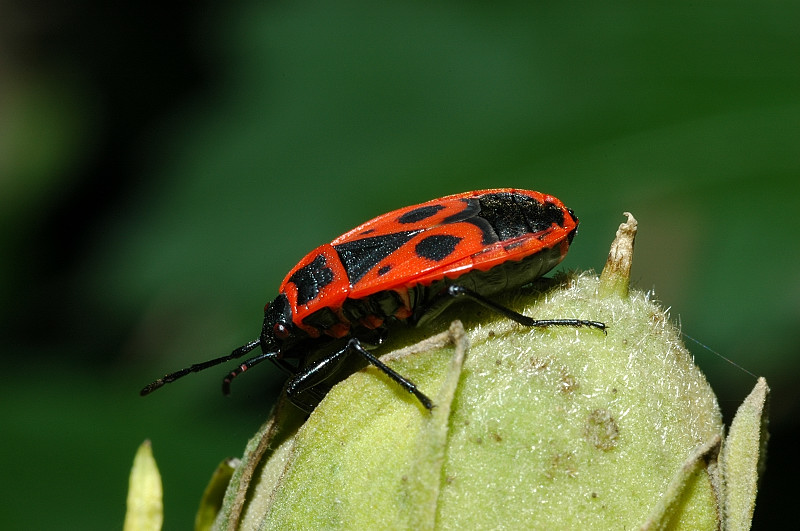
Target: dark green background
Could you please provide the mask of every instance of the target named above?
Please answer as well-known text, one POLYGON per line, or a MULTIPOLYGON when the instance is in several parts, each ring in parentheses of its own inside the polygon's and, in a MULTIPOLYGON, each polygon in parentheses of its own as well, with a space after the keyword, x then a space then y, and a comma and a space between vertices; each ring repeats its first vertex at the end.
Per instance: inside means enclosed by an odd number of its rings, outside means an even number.
MULTIPOLYGON (((640 223, 633 276, 640 289, 653 290, 686 332, 756 374, 765 375, 773 389, 771 455, 757 509, 757 526, 777 525, 794 512, 798 399, 797 371, 800 334, 800 215, 800 3, 766 0, 758 2, 407 2, 382 5, 366 2, 193 3, 185 8, 88 2, 6 3, 0 10, 0 211, 3 380, 0 390, 1 520, 5 529, 115 529, 122 524, 129 466, 138 443, 150 437, 164 479, 167 529, 186 529, 213 468, 224 456, 237 455, 268 412, 282 377, 267 366, 236 382, 232 398, 218 393, 224 368, 191 378, 142 400, 138 388, 163 372, 224 353, 258 335, 263 305, 302 254, 376 214, 443 195, 478 188, 516 186, 555 194, 577 212, 583 224, 564 268, 600 269, 623 211, 633 211, 640 223)), ((755 383, 753 377, 690 342, 729 416, 755 383)))

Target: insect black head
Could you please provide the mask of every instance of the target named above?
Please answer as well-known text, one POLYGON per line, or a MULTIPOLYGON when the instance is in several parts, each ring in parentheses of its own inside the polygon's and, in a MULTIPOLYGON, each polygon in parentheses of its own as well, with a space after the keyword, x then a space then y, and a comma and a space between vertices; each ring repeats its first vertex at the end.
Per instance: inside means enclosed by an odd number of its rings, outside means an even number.
POLYGON ((283 294, 281 294, 265 307, 265 315, 260 338, 261 345, 263 353, 276 350, 280 350, 283 343, 293 338, 296 333, 296 327, 293 325, 291 307, 287 297, 283 294))

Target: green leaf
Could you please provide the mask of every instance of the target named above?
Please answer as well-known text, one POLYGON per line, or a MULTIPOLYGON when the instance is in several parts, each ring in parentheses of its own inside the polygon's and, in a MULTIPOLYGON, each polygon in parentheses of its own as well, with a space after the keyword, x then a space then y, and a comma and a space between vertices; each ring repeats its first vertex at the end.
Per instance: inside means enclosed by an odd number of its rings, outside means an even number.
POLYGON ((217 516, 222 506, 225 492, 236 469, 240 464, 239 459, 226 459, 219 464, 212 477, 203 494, 199 508, 195 518, 195 523, 194 527, 195 531, 207 531, 211 529, 217 516))
POLYGON ((756 386, 737 411, 724 446, 722 454, 722 465, 725 484, 725 513, 728 530, 746 530, 750 528, 756 498, 759 476, 763 470, 766 454, 766 446, 768 438, 767 426, 768 422, 767 416, 769 389, 764 378, 759 378, 756 386))

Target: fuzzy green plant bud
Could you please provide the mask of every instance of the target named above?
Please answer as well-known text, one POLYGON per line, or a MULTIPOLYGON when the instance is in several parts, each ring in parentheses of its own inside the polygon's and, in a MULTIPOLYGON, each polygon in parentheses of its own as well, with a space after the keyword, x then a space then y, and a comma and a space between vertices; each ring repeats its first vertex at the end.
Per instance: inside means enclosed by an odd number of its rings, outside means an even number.
POLYGON ((129 480, 129 489, 127 501, 127 509, 123 529, 127 531, 157 531, 161 529, 163 519, 162 482, 152 451, 151 443, 148 439, 140 445, 134 458, 129 480))
POLYGON ((636 222, 630 215, 619 231, 602 275, 566 274, 552 286, 509 294, 499 302, 535 318, 578 318, 605 322, 608 331, 560 326, 527 328, 466 303, 453 306, 438 323, 449 330, 431 336, 386 355, 381 359, 417 384, 436 404, 430 413, 377 369, 366 368, 336 385, 307 419, 284 401, 250 442, 230 481, 215 523, 215 529, 690 529, 749 528, 766 438, 764 405, 769 392, 763 379, 743 405, 727 439, 714 393, 680 340, 680 333, 649 295, 628 288, 636 222))

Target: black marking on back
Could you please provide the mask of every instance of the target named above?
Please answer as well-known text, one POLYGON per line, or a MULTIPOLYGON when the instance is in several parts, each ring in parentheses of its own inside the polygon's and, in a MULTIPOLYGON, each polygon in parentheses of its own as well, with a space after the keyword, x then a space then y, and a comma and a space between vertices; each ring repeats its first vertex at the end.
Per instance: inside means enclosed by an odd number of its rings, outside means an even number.
POLYGON ((324 255, 320 254, 311 262, 305 266, 297 270, 288 280, 297 286, 298 296, 297 303, 302 305, 307 303, 317 297, 320 291, 334 280, 334 275, 332 270, 328 266, 324 255))
POLYGON ((419 207, 405 213, 398 218, 396 222, 403 224, 415 223, 423 220, 435 215, 437 213, 445 208, 443 205, 429 205, 419 207))
POLYGON ((514 194, 515 201, 523 214, 530 228, 530 232, 539 232, 551 228, 553 224, 563 227, 565 222, 564 213, 561 207, 549 202, 542 203, 528 196, 520 194, 514 194))
POLYGON ((496 232, 489 222, 481 216, 481 204, 478 198, 464 198, 460 200, 466 204, 465 208, 459 212, 448 217, 443 220, 443 224, 447 224, 463 222, 467 222, 477 227, 482 232, 482 245, 489 245, 498 241, 498 237, 496 232))
POLYGON ((392 269, 392 265, 385 265, 380 268, 379 267, 378 274, 380 276, 382 276, 386 274, 392 269))
POLYGON ((481 208, 481 217, 487 221, 494 229, 499 240, 503 241, 515 238, 521 236, 530 231, 523 214, 517 206, 514 195, 510 193, 487 194, 480 198, 481 208))
POLYGON ((401 231, 394 233, 355 240, 341 243, 333 246, 344 266, 351 286, 355 285, 358 281, 386 257, 401 247, 420 231, 401 231))
POLYGON ((523 194, 503 192, 503 193, 487 194, 478 198, 480 206, 480 215, 464 220, 478 227, 482 232, 484 245, 514 239, 532 233, 540 232, 551 228, 554 223, 563 226, 564 222, 564 213, 559 207, 551 203, 542 203, 535 199, 523 194))
POLYGON ((415 253, 420 257, 435 261, 441 261, 454 252, 455 248, 462 238, 450 235, 433 235, 423 238, 415 247, 415 253))

